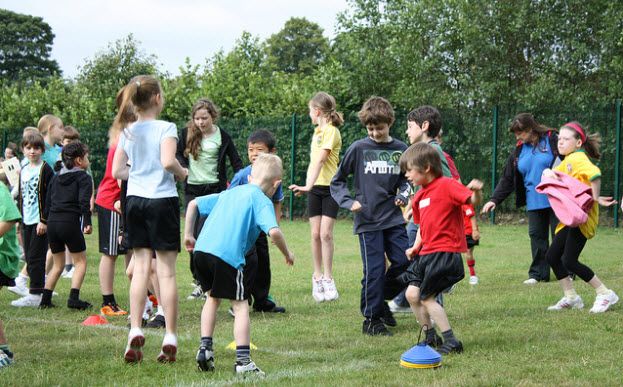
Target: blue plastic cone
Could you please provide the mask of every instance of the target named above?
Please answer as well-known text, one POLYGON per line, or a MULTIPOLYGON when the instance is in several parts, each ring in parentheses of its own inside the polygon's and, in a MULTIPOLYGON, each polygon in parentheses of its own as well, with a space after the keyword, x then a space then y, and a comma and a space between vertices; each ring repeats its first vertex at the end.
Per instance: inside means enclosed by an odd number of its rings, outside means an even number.
POLYGON ((435 368, 441 366, 441 355, 427 344, 422 343, 416 345, 404 353, 401 357, 400 365, 407 368, 435 368))

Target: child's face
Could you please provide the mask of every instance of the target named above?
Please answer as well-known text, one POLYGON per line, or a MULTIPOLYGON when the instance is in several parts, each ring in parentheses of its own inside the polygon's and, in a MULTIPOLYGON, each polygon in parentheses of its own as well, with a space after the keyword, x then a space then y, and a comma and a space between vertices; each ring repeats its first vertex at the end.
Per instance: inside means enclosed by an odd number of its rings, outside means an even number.
POLYGON ((264 153, 273 153, 274 149, 269 149, 267 145, 261 142, 256 142, 258 143, 248 143, 248 158, 252 165, 254 163, 259 154, 264 153))
POLYGON ((560 154, 565 156, 574 152, 581 148, 582 143, 580 139, 576 138, 576 132, 570 129, 566 128, 562 128, 558 136, 558 150, 560 154))
POLYGON ((63 138, 63 140, 61 142, 61 146, 63 146, 63 147, 69 144, 70 142, 71 144, 71 140, 67 138, 63 138))
POLYGON ((389 133, 389 125, 386 123, 380 123, 376 124, 367 124, 366 127, 369 137, 376 142, 388 142, 390 138, 389 133))
POLYGON ((521 142, 524 143, 528 142, 530 138, 531 134, 530 130, 525 130, 527 131, 518 131, 514 132, 514 133, 516 140, 521 142))
POLYGON ((309 116, 311 120, 312 124, 317 125, 318 123, 318 118, 320 115, 320 110, 314 107, 311 104, 307 107, 309 107, 309 116))
MULTIPOLYGON (((408 121, 407 124, 407 128, 406 132, 409 139, 410 144, 413 144, 422 141, 422 139, 424 131, 421 126, 414 121, 408 121)), ((426 124, 427 122, 423 123, 426 124)))
POLYGON ((29 144, 27 144, 24 148, 24 153, 30 163, 38 163, 41 158, 43 151, 42 149, 38 147, 34 147, 33 145, 29 144))
POLYGON ((84 157, 80 158, 77 158, 78 163, 77 164, 78 167, 84 170, 88 169, 88 168, 90 165, 89 155, 87 152, 84 157))
POLYGON ((195 112, 193 117, 193 121, 195 125, 203 131, 210 130, 213 125, 213 120, 207 109, 200 109, 195 112))
POLYGON ((409 182, 414 186, 427 184, 429 181, 429 177, 427 171, 423 171, 416 167, 411 167, 404 173, 409 182))
POLYGON ((11 148, 5 148, 4 153, 4 158, 7 160, 11 158, 16 157, 16 156, 11 148))
POLYGON ((49 128, 48 132, 50 139, 52 143, 51 145, 58 143, 60 143, 64 134, 64 127, 62 121, 58 120, 60 121, 57 122, 49 128))

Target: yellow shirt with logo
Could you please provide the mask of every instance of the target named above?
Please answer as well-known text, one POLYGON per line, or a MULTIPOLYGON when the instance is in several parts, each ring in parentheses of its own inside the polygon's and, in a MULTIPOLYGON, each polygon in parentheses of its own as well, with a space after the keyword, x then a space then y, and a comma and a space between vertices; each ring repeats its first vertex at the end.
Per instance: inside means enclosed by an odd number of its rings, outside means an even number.
MULTIPOLYGON (((583 150, 579 150, 566 156, 564 160, 557 166, 553 169, 571 176, 590 187, 592 181, 601 177, 601 172, 599 168, 593 164, 583 150)), ((599 204, 595 201, 589 213, 587 222, 579 226, 580 230, 585 237, 589 239, 595 235, 599 217, 599 204)), ((561 222, 556 229, 556 233, 565 226, 561 222)))
POLYGON ((329 123, 321 127, 316 127, 312 139, 310 157, 310 164, 307 171, 309 176, 310 169, 317 161, 320 156, 322 150, 330 150, 330 154, 322 167, 319 175, 314 185, 325 186, 329 186, 331 181, 337 170, 339 161, 339 155, 342 144, 341 135, 338 129, 329 123))

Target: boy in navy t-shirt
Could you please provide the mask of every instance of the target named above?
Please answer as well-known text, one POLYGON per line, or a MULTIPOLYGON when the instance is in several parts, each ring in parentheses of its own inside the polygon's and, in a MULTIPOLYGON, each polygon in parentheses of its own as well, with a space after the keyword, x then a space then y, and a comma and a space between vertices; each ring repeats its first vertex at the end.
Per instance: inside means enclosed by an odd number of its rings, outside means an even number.
MULTIPOLYGON (((253 310, 261 312, 285 313, 285 308, 277 305, 269 296, 271 281, 270 259, 267 235, 261 231, 254 246, 247 254, 247 265, 254 267, 255 278, 251 278, 251 287, 250 292, 253 299, 253 310)), ((247 142, 248 157, 251 164, 237 172, 229 185, 228 189, 248 183, 248 180, 251 173, 252 166, 260 153, 276 153, 276 141, 274 135, 266 129, 258 129, 249 136, 247 142)), ((274 207, 276 217, 278 224, 281 217, 281 210, 284 197, 281 183, 280 183, 271 199, 274 207)))
POLYGON ((250 273, 246 269, 245 253, 252 248, 261 230, 269 235, 284 256, 288 265, 293 265, 294 255, 288 248, 283 235, 277 224, 273 205, 270 200, 281 183, 282 165, 280 158, 271 154, 260 154, 254 162, 248 184, 215 194, 196 198, 189 203, 186 215, 184 241, 186 249, 194 252, 196 259, 195 264, 198 282, 208 294, 201 316, 201 344, 196 357, 199 369, 203 371, 210 371, 214 370, 213 334, 215 326, 217 309, 222 299, 230 299, 234 312, 234 336, 236 344, 236 354, 235 373, 240 374, 253 374, 261 376, 265 374, 250 359, 249 281, 250 273), (193 237, 194 224, 197 212, 208 217, 197 239, 193 237))
POLYGON ((445 289, 450 287, 465 277, 461 253, 468 250, 464 232, 462 206, 466 204, 479 204, 481 196, 482 181, 472 180, 466 187, 451 178, 442 176, 441 158, 437 150, 429 144, 417 143, 408 148, 400 158, 400 166, 408 179, 414 185, 421 185, 422 189, 416 193, 412 201, 414 221, 420 225, 414 246, 407 250, 407 256, 416 258, 402 278, 409 284, 406 296, 420 324, 425 328, 427 344, 438 347, 440 354, 459 353, 463 350, 462 344, 454 335, 444 309, 437 301, 435 297, 445 289), (431 317, 442 331, 443 343, 431 323, 431 317))

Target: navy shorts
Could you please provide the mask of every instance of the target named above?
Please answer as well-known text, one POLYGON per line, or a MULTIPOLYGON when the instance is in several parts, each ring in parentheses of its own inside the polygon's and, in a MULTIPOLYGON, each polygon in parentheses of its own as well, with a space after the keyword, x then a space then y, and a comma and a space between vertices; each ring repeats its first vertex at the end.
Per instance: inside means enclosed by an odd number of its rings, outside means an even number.
POLYGON ((327 216, 336 219, 339 207, 337 203, 330 194, 329 186, 313 186, 311 190, 308 193, 308 217, 321 216, 327 216))
POLYGON ((151 199, 135 196, 128 196, 126 208, 125 225, 127 232, 128 248, 149 248, 160 251, 180 251, 180 214, 179 201, 178 197, 151 199))
POLYGON ((460 253, 443 252, 438 252, 416 257, 407 270, 401 277, 404 283, 420 288, 420 298, 425 299, 431 296, 436 296, 441 293, 446 289, 463 279, 465 275, 462 258, 460 253))

